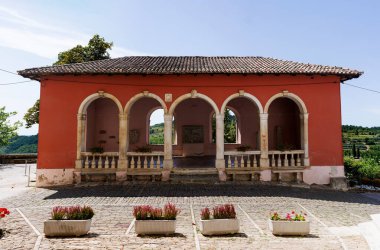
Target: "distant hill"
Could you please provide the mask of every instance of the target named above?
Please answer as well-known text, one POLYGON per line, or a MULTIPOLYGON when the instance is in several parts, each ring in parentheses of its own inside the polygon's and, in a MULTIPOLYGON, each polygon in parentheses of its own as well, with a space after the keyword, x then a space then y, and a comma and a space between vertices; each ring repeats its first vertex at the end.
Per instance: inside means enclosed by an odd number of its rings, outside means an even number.
POLYGON ((11 143, 9 145, 2 147, 0 147, 0 154, 6 154, 27 153, 37 153, 38 135, 34 135, 30 136, 18 136, 12 139, 11 143))

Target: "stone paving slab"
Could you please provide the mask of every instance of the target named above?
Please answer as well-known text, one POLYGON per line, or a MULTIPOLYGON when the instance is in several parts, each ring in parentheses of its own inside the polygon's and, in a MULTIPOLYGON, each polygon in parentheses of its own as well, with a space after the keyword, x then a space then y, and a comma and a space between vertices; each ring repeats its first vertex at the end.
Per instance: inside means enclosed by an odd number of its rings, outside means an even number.
POLYGON ((0 241, 0 249, 34 249, 35 245, 42 249, 196 249, 197 245, 202 249, 369 249, 365 239, 353 229, 359 223, 371 220, 369 214, 380 213, 380 201, 355 193, 349 193, 326 190, 318 190, 262 185, 250 185, 234 184, 222 185, 176 184, 148 183, 119 186, 74 187, 51 189, 34 189, 18 196, 1 201, 0 206, 11 208, 11 215, 0 222, 9 232, 0 241), (49 218, 52 207, 58 205, 83 205, 90 205, 96 210, 90 233, 86 236, 75 238, 44 238, 43 233, 43 221, 49 218), (132 210, 134 205, 143 204, 162 206, 169 201, 175 203, 182 211, 178 217, 176 235, 168 237, 146 236, 137 236, 134 232, 132 210), (206 206, 210 207, 224 203, 234 203, 241 227, 239 234, 232 236, 203 236, 199 230, 200 210, 206 206), (268 227, 268 218, 271 211, 284 213, 291 211, 306 211, 311 222, 311 235, 304 237, 278 237, 271 234, 268 227), (195 232, 192 220, 192 214, 195 219, 195 232), (40 233, 41 237, 34 231, 32 226, 40 233))

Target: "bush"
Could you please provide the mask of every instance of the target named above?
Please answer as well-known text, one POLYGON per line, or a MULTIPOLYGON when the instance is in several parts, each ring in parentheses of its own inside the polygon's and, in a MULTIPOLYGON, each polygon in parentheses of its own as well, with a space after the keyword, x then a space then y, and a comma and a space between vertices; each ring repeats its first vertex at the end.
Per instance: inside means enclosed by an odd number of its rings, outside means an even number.
POLYGON ((161 219, 168 220, 175 220, 180 211, 181 210, 177 209, 175 205, 171 203, 167 203, 164 207, 163 209, 159 208, 155 208, 149 205, 145 205, 135 206, 133 209, 133 215, 136 219, 137 220, 163 220, 161 219))
POLYGON ((301 211, 300 213, 296 213, 295 211, 290 212, 292 213, 287 213, 285 217, 281 217, 277 212, 271 213, 270 218, 271 220, 278 221, 305 221, 306 219, 307 214, 301 211))
POLYGON ((212 208, 212 215, 207 207, 201 210, 201 218, 202 220, 217 219, 234 219, 236 218, 236 214, 234 206, 231 204, 226 204, 222 205, 216 206, 212 208))
POLYGON ((91 207, 87 206, 79 207, 81 206, 73 206, 67 207, 57 206, 52 209, 51 218, 53 220, 86 220, 91 219, 94 215, 93 209, 91 207))
POLYGON ((344 165, 347 176, 350 180, 355 180, 360 182, 362 178, 376 179, 380 178, 380 166, 376 160, 369 158, 359 159, 355 159, 351 157, 345 157, 344 160, 344 165))

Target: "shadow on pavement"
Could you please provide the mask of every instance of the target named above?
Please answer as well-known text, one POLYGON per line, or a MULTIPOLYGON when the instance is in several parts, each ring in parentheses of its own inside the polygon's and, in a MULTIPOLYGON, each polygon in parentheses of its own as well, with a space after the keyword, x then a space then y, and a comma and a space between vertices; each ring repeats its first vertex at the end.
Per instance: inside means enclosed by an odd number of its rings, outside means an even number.
POLYGON ((356 203, 363 203, 367 204, 380 205, 380 201, 365 196, 358 193, 338 191, 327 189, 312 189, 292 187, 255 184, 182 184, 158 183, 135 183, 137 184, 119 185, 103 185, 87 187, 72 187, 50 188, 50 190, 55 190, 55 193, 44 198, 45 199, 58 199, 67 198, 90 197, 208 197, 212 196, 244 197, 283 197, 330 201, 356 203))

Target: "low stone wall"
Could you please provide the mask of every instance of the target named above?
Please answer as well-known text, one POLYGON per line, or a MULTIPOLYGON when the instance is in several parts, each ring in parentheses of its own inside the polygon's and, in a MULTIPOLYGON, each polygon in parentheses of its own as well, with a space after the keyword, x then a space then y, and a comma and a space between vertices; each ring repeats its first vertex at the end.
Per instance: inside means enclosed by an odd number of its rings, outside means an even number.
POLYGON ((30 163, 36 163, 37 161, 37 154, 35 153, 31 153, 29 154, 0 154, 0 164, 15 164, 30 163))

